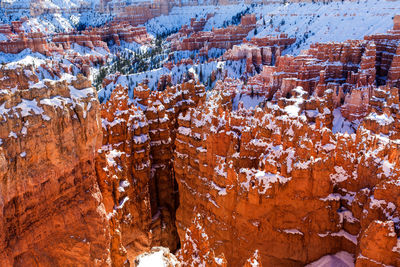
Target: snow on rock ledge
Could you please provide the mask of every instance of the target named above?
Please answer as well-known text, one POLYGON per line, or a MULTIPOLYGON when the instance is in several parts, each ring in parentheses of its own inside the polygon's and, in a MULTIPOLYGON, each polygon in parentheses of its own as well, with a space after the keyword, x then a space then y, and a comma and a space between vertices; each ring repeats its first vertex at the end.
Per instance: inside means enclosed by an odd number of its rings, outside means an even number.
POLYGON ((140 267, 162 267, 166 266, 171 267, 176 267, 181 266, 180 262, 179 262, 175 256, 175 255, 171 254, 168 248, 160 247, 153 247, 150 252, 147 252, 140 255, 136 258, 135 262, 135 266, 140 267))
POLYGON ((95 90, 90 86, 90 82, 82 77, 66 77, 62 80, 54 82, 48 81, 38 84, 38 78, 28 69, 18 67, 14 69, 0 69, 0 135, 0 178, 2 182, 0 189, 0 266, 11 266, 16 265, 29 266, 36 261, 43 265, 66 265, 73 266, 82 265, 93 266, 97 264, 106 266, 110 264, 110 232, 94 166, 94 160, 98 149, 101 145, 102 135, 99 119, 99 104, 95 90), (95 246, 97 253, 90 253, 95 246))

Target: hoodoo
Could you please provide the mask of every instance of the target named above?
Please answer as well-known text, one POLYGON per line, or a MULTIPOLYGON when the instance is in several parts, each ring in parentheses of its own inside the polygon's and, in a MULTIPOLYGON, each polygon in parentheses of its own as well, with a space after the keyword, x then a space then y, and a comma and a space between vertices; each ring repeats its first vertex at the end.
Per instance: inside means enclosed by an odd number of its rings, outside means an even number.
POLYGON ((246 266, 358 266, 400 266, 400 63, 400 6, 398 1, 369 0, 365 1, 146 1, 72 0, 67 2, 27 0, 0 2, 0 266, 246 266))

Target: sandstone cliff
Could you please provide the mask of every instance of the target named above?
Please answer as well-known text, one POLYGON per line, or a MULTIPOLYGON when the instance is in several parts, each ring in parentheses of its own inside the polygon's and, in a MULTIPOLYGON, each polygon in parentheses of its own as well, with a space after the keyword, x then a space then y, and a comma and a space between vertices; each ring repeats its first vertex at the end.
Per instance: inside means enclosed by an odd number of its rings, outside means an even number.
POLYGON ((175 224, 175 212, 178 204, 177 186, 174 179, 173 160, 173 154, 177 117, 182 111, 194 106, 205 97, 203 86, 197 85, 193 81, 172 87, 167 87, 163 92, 151 92, 144 84, 135 88, 133 101, 128 99, 128 89, 120 86, 114 90, 110 100, 102 108, 102 121, 104 136, 102 148, 96 161, 96 167, 99 179, 99 185, 104 197, 104 202, 108 215, 116 229, 116 234, 113 238, 116 255, 113 261, 122 263, 124 256, 133 262, 136 256, 152 247, 161 245, 170 248, 173 252, 178 248, 179 242, 175 224))
MULTIPOLYGON (((269 266, 302 266, 323 256, 343 250, 356 254, 356 264, 362 266, 374 262, 390 265, 398 265, 400 258, 397 248, 397 237, 394 226, 397 219, 396 200, 391 197, 390 190, 395 190, 398 164, 397 142, 380 137, 388 134, 394 138, 396 132, 390 130, 399 111, 395 108, 382 115, 371 113, 353 135, 332 133, 332 122, 335 112, 329 90, 321 100, 311 97, 300 87, 293 89, 291 98, 281 98, 275 103, 266 103, 265 107, 252 110, 241 109, 231 112, 229 93, 223 90, 215 93, 206 105, 190 109, 179 118, 174 166, 179 188, 181 204, 177 213, 177 224, 180 237, 184 240, 195 216, 201 216, 204 220, 202 231, 208 236, 209 251, 224 255, 230 265, 239 266, 258 249, 263 264, 269 266), (383 248, 376 246, 372 240, 381 240, 383 248), (316 118, 312 114, 312 110, 318 110, 316 118)), ((189 264, 197 260, 184 246, 181 257, 189 264)))
POLYGON ((95 167, 95 157, 102 140, 98 101, 96 92, 92 89, 90 83, 81 77, 75 78, 66 76, 63 80, 55 82, 48 80, 39 82, 32 69, 24 69, 20 68, 8 70, 2 68, 0 72, 2 82, 1 86, 0 109, 1 113, 0 136, 1 179, 0 194, 0 266, 34 266, 79 265, 104 266, 111 265, 109 250, 110 244, 109 229, 101 193, 97 183, 95 167))

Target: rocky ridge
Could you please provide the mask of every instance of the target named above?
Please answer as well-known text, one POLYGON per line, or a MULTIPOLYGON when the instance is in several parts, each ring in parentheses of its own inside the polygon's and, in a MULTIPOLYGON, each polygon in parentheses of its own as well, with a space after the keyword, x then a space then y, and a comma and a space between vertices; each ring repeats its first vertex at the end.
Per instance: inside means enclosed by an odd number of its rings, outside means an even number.
POLYGON ((110 218, 118 227, 120 235, 117 239, 126 249, 128 254, 123 250, 120 256, 127 256, 132 261, 137 255, 153 246, 161 245, 176 250, 179 244, 175 223, 175 211, 178 205, 177 185, 175 184, 172 157, 174 148, 175 132, 177 117, 180 113, 204 100, 205 95, 203 86, 196 85, 193 81, 169 88, 161 92, 151 92, 145 85, 135 88, 134 101, 129 100, 127 88, 118 87, 114 90, 110 100, 102 106, 103 129, 104 133, 103 146, 96 161, 100 188, 103 193, 105 206, 110 218))

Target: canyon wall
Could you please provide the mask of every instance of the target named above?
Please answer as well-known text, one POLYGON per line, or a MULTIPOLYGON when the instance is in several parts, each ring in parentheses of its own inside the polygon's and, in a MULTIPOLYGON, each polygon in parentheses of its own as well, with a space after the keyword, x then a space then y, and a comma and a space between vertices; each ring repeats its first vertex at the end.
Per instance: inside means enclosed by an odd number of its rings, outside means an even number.
POLYGON ((233 47, 233 45, 239 44, 247 37, 248 33, 256 27, 256 18, 254 14, 242 16, 240 25, 236 26, 231 26, 224 28, 212 29, 212 31, 201 31, 192 33, 190 36, 186 37, 179 36, 174 40, 172 40, 171 49, 175 51, 179 51, 188 50, 192 51, 195 50, 216 48, 223 49, 229 49, 233 47))
POLYGON ((112 41, 118 45, 123 41, 130 43, 135 42, 139 44, 150 44, 151 38, 144 27, 137 27, 133 26, 127 22, 113 22, 101 27, 80 31, 74 31, 66 33, 60 33, 48 35, 41 32, 31 32, 27 33, 23 31, 18 27, 12 27, 5 25, 0 25, 1 31, 8 40, 0 41, 0 51, 6 53, 16 54, 21 52, 26 49, 29 49, 33 52, 38 52, 44 55, 49 56, 55 53, 66 55, 66 50, 71 49, 74 44, 89 48, 89 49, 102 48, 109 52, 107 42, 112 41))
POLYGON ((230 79, 217 83, 207 101, 179 115, 174 164, 175 176, 179 185, 180 205, 177 211, 177 227, 183 246, 177 255, 185 266, 201 262, 241 266, 256 253, 265 266, 303 266, 326 255, 344 251, 354 254, 356 266, 399 265, 398 232, 399 227, 398 200, 399 157, 398 146, 399 90, 392 85, 397 83, 397 54, 386 57, 399 42, 395 28, 386 34, 367 37, 362 41, 316 44, 299 56, 278 56, 276 66, 265 66, 262 72, 250 79, 247 84, 230 79), (386 86, 377 86, 380 82, 377 72, 387 69, 389 73, 386 86), (259 107, 244 110, 242 102, 259 100, 259 107))
MULTIPOLYGON (((202 221, 202 230, 207 236, 207 244, 214 255, 223 255, 230 266, 241 266, 257 249, 265 266, 303 266, 327 254, 333 254, 343 250, 356 255, 356 266, 370 266, 374 264, 399 265, 400 255, 397 246, 398 199, 393 196, 393 190, 399 190, 397 183, 399 159, 397 139, 398 93, 396 88, 376 88, 373 98, 384 97, 388 104, 382 107, 376 106, 353 135, 332 132, 337 114, 332 99, 333 90, 327 90, 322 98, 310 97, 307 92, 298 87, 291 91, 291 97, 281 97, 275 102, 265 103, 264 107, 248 110, 239 107, 238 111, 232 111, 232 101, 234 95, 223 89, 211 96, 210 101, 201 106, 190 109, 179 118, 174 165, 175 175, 179 185, 180 204, 177 214, 177 226, 181 240, 186 240, 190 234, 194 221, 202 221)), ((180 259, 189 265, 198 260, 198 253, 192 253, 183 247, 180 259)))
POLYGON ((1 68, 0 75, 2 81, 0 95, 0 143, 1 175, 0 197, 0 266, 28 266, 81 265, 99 266, 112 265, 109 253, 110 236, 105 207, 102 202, 102 195, 98 186, 95 165, 95 156, 101 145, 102 137, 97 95, 89 81, 80 77, 76 78, 70 77, 57 82, 47 81, 39 82, 32 69, 20 68, 9 70, 1 68))
POLYGON ((104 203, 109 217, 118 230, 119 235, 115 239, 116 248, 122 245, 125 249, 113 260, 122 262, 123 257, 127 257, 132 263, 137 255, 155 246, 169 247, 174 252, 179 246, 179 238, 177 234, 175 223, 175 212, 179 203, 172 162, 177 118, 181 112, 198 104, 205 97, 204 86, 197 85, 193 81, 172 87, 167 87, 163 92, 152 92, 144 85, 137 86, 134 91, 134 103, 129 100, 127 88, 119 86, 114 90, 109 101, 102 106, 102 122, 104 134, 103 145, 96 160, 96 168, 99 178, 99 185, 104 197, 104 203))

